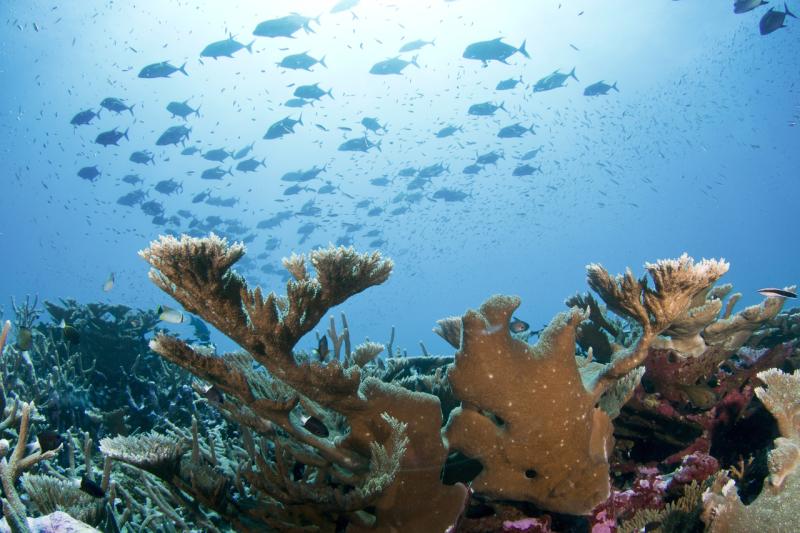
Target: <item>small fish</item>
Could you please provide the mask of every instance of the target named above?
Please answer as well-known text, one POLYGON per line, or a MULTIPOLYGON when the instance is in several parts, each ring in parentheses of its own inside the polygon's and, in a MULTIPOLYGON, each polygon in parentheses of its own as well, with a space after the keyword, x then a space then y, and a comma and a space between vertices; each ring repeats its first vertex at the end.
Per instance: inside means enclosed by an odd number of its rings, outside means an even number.
POLYGON ((19 350, 24 351, 29 350, 32 346, 32 332, 29 328, 25 327, 20 327, 17 336, 17 340, 16 345, 19 350))
POLYGON ((211 403, 220 405, 224 403, 224 395, 215 384, 206 389, 203 393, 203 397, 211 403))
POLYGON ((509 324, 509 330, 513 333, 519 334, 527 331, 530 329, 530 325, 526 322, 519 319, 515 317, 512 317, 512 321, 509 324))
POLYGON ((80 490, 86 493, 95 498, 102 498, 105 496, 105 492, 100 485, 85 476, 83 476, 80 481, 80 490))
POLYGON ((317 353, 320 361, 324 361, 329 353, 329 349, 327 337, 328 336, 324 335, 318 341, 317 353))
POLYGON ((158 316, 159 320, 170 323, 175 324, 180 324, 184 322, 185 318, 182 312, 178 310, 173 309, 167 306, 159 306, 156 312, 158 316))
POLYGON ((37 435, 38 446, 42 453, 57 449, 64 441, 63 437, 58 432, 51 430, 45 430, 37 435))
POLYGON ((80 335, 78 331, 72 326, 67 324, 63 318, 58 327, 62 330, 64 340, 71 344, 79 344, 80 340, 80 335))
POLYGON ((783 289, 775 288, 763 288, 756 291, 764 296, 770 297, 793 298, 797 298, 797 294, 795 292, 783 289))
POLYGON ((329 431, 322 421, 315 417, 311 416, 312 417, 301 415, 300 419, 302 424, 305 429, 314 435, 323 438, 327 438, 329 435, 329 431))
POLYGON ((115 274, 112 272, 104 283, 103 286, 103 291, 107 293, 109 292, 113 289, 115 281, 115 274))

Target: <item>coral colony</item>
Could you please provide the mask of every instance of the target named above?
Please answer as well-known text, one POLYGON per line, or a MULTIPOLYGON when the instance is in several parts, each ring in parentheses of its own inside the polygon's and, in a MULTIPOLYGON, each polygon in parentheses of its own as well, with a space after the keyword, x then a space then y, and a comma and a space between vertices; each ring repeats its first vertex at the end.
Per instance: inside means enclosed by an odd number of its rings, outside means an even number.
POLYGON ((681 258, 646 264, 646 276, 612 276, 597 263, 587 266, 590 293, 576 294, 533 342, 526 324, 513 316, 521 301, 515 296, 492 295, 479 308, 439 321, 436 331, 453 347, 454 355, 410 356, 397 347, 369 341, 353 346, 346 316, 320 327, 331 308, 388 279, 394 264, 379 253, 361 254, 351 248, 331 247, 283 260, 291 277, 284 295, 251 288, 232 268, 246 250, 213 235, 207 238, 163 237, 139 253, 152 267, 149 278, 191 314, 208 322, 241 347, 236 353, 217 354, 201 321, 194 318, 195 336, 183 339, 158 331, 158 313, 102 304, 45 303, 51 321, 41 320, 37 301, 15 305, 15 323, 6 320, 0 339, 2 363, 0 466, 5 531, 83 531, 408 532, 551 531, 632 532, 637 531, 796 532, 800 481, 800 354, 797 348, 800 312, 781 310, 794 288, 770 289, 762 303, 737 312, 731 286, 715 284, 730 267, 725 261, 681 258), (297 343, 316 331, 316 349, 305 351, 297 343))

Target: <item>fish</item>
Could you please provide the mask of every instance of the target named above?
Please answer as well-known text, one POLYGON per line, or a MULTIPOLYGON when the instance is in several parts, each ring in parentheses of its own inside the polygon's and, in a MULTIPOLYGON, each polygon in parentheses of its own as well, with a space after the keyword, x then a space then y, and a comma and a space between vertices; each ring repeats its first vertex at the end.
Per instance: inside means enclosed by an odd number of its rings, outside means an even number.
POLYGON ((412 177, 416 175, 417 173, 417 169, 412 167, 407 167, 402 169, 398 172, 398 176, 405 177, 412 177))
POLYGON ((328 339, 326 335, 322 335, 318 341, 317 352, 320 361, 324 361, 329 353, 328 339))
POLYGON ((449 167, 444 166, 441 162, 434 165, 430 165, 419 170, 418 177, 424 180, 427 179, 440 176, 442 174, 446 171, 449 171, 449 167))
POLYGON ((156 141, 156 145, 160 146, 171 145, 176 145, 179 143, 183 145, 188 138, 192 129, 182 125, 168 127, 156 141))
POLYGON ((460 190, 446 188, 442 188, 433 193, 433 199, 440 199, 446 202, 456 202, 465 200, 470 195, 460 190))
POLYGON ((412 41, 405 44, 399 49, 399 53, 404 53, 414 51, 422 48, 428 45, 435 46, 435 39, 430 41, 418 40, 412 41))
POLYGON ((116 203, 120 205, 131 207, 137 204, 141 204, 146 197, 146 193, 141 190, 136 190, 128 193, 118 198, 116 203))
POLYGON ((761 295, 769 297, 792 298, 797 298, 796 292, 790 290, 775 288, 763 288, 756 291, 761 295))
POLYGON ((252 33, 256 36, 273 38, 280 37, 286 37, 293 38, 293 34, 300 29, 304 29, 306 33, 315 33, 310 27, 310 22, 313 21, 319 24, 319 17, 314 18, 302 16, 296 13, 282 17, 263 21, 257 25, 252 33))
POLYGON ((418 56, 414 55, 410 61, 405 61, 398 56, 384 60, 374 64, 369 71, 370 74, 379 75, 400 75, 405 68, 409 65, 413 65, 418 68, 420 67, 417 61, 418 56))
POLYGON ((519 79, 511 78, 498 82, 495 88, 497 90, 509 90, 513 89, 520 83, 522 83, 522 78, 521 75, 519 79))
POLYGON ((516 123, 502 128, 497 132, 497 137, 502 138, 517 138, 522 136, 527 132, 535 133, 533 124, 530 128, 526 128, 518 123, 516 123))
POLYGON ((177 192, 182 192, 183 188, 181 183, 173 179, 168 179, 166 180, 161 180, 155 185, 154 189, 161 194, 170 195, 177 192))
POLYGON ((116 127, 111 130, 99 133, 95 139, 95 143, 106 147, 111 145, 118 146, 118 141, 124 138, 129 140, 128 133, 129 130, 127 129, 123 132, 118 131, 116 127))
POLYGON ((215 166, 217 167, 210 168, 203 171, 201 175, 201 179, 210 180, 220 180, 226 175, 233 175, 231 167, 226 171, 219 166, 215 166))
POLYGON ((530 325, 526 322, 519 319, 513 316, 509 324, 509 328, 510 332, 518 334, 526 332, 530 329, 530 325))
POLYGON ((67 324, 63 318, 58 326, 62 331, 63 338, 66 342, 72 345, 79 344, 80 340, 80 335, 78 331, 72 326, 67 324))
POLYGON ((92 109, 81 111, 74 115, 69 123, 75 127, 83 125, 90 125, 92 120, 100 117, 100 109, 96 114, 92 109))
POLYGON ((140 151, 136 151, 131 154, 128 161, 139 164, 143 164, 145 165, 149 163, 155 164, 154 156, 151 152, 144 150, 140 151))
POLYGON ((540 147, 541 148, 531 150, 527 152, 517 159, 524 161, 530 160, 534 158, 541 152, 542 148, 540 147))
POLYGON ((382 177, 374 178, 370 179, 369 182, 371 185, 384 187, 390 184, 391 180, 386 176, 380 176, 382 177))
POLYGON ((740 14, 745 13, 753 10, 763 5, 769 4, 764 0, 736 0, 734 3, 734 14, 740 14))
POLYGON ((24 351, 30 350, 32 346, 33 339, 33 335, 31 329, 24 326, 18 327, 16 342, 16 346, 19 350, 24 351))
POLYGON ((144 180, 139 176, 135 174, 130 174, 123 177, 122 181, 129 184, 134 185, 141 183, 143 183, 144 180))
POLYGON ((140 207, 142 211, 146 214, 150 216, 158 216, 163 215, 164 211, 164 207, 160 202, 153 200, 146 202, 142 203, 140 207))
POLYGON ((380 125, 377 118, 369 117, 365 117, 361 119, 361 124, 367 129, 375 133, 382 129, 384 133, 387 132, 386 124, 380 125))
POLYGON ((462 171, 463 174, 470 175, 475 175, 479 173, 483 170, 483 166, 476 164, 473 164, 466 166, 462 171))
POLYGON ((234 153, 233 158, 234 160, 238 160, 242 159, 248 155, 252 150, 254 146, 254 142, 242 148, 234 153))
POLYGON ((83 179, 93 182, 101 175, 97 165, 81 168, 76 174, 83 179))
POLYGON ((86 493, 95 498, 99 499, 105 497, 105 492, 100 485, 90 479, 86 476, 83 476, 80 481, 80 485, 79 486, 80 490, 86 493))
POLYGON ((193 109, 188 105, 188 100, 186 100, 181 102, 175 101, 170 102, 166 107, 166 110, 172 114, 171 118, 180 117, 185 120, 188 120, 189 115, 193 114, 199 118, 199 111, 200 107, 193 109))
POLYGON ((101 101, 100 105, 101 107, 118 114, 125 111, 129 111, 132 116, 133 114, 133 107, 136 105, 126 106, 123 100, 118 98, 111 97, 107 97, 101 101))
POLYGON ((233 157, 233 153, 227 151, 223 148, 219 148, 210 150, 202 155, 203 158, 209 161, 218 162, 222 162, 229 157, 233 157))
POLYGON ((790 16, 793 18, 797 18, 794 14, 789 11, 788 6, 784 4, 784 12, 776 11, 772 7, 764 14, 760 20, 759 25, 760 35, 767 35, 787 25, 784 24, 786 16, 790 16))
POLYGON ((192 199, 192 203, 200 203, 205 201, 210 195, 210 191, 206 190, 199 193, 195 195, 192 199))
POLYGON ((238 162, 235 170, 242 172, 253 172, 257 170, 257 168, 261 166, 266 167, 265 158, 260 161, 252 158, 238 162))
POLYGON ((220 57, 225 57, 232 58, 234 53, 242 49, 245 49, 252 54, 252 46, 255 41, 251 41, 249 44, 245 45, 235 40, 233 35, 230 35, 229 38, 211 43, 204 48, 199 55, 202 57, 210 57, 216 60, 220 57))
POLYGON ((480 116, 492 116, 499 108, 507 112, 502 101, 498 106, 490 102, 481 102, 483 103, 474 104, 469 107, 467 112, 469 115, 480 116))
POLYGON ((208 401, 213 404, 220 405, 224 403, 224 394, 216 385, 212 385, 203 391, 202 396, 208 401))
POLYGON ((188 77, 187 71, 185 69, 186 63, 183 63, 179 68, 172 65, 167 61, 163 62, 155 63, 146 66, 142 68, 138 75, 139 78, 147 79, 160 78, 168 78, 174 73, 179 71, 188 77))
POLYGON ((300 108, 306 105, 313 105, 313 101, 309 100, 306 100, 302 98, 293 98, 288 100, 283 104, 287 107, 296 108, 300 108))
POLYGON ((329 430, 321 420, 313 416, 301 415, 300 418, 301 423, 305 429, 315 436, 322 438, 327 438, 329 435, 329 430))
POLYGON ((597 82, 586 87, 583 94, 586 96, 594 96, 607 95, 610 89, 620 92, 615 81, 612 85, 605 84, 602 80, 597 82))
POLYGON ((327 91, 320 88, 318 82, 310 85, 302 85, 295 88, 293 95, 299 98, 318 100, 323 96, 328 95, 332 99, 334 98, 332 94, 332 88, 327 91))
POLYGON ((305 70, 310 71, 314 65, 319 64, 326 68, 327 68, 325 61, 325 56, 318 60, 308 55, 307 51, 299 54, 292 54, 284 57, 280 62, 276 63, 278 66, 295 70, 305 70))
POLYGON ((184 322, 185 318, 184 314, 180 311, 163 305, 157 307, 156 313, 159 320, 165 322, 173 324, 180 324, 184 322))
POLYGON ((346 11, 351 9, 356 6, 359 2, 359 0, 341 0, 331 8, 330 13, 334 14, 337 13, 346 11))
POLYGON ((38 446, 41 452, 45 453, 49 451, 58 449, 65 440, 59 432, 52 430, 46 430, 37 434, 37 438, 38 446))
POLYGON ((113 289, 115 282, 115 275, 112 271, 107 279, 103 284, 102 288, 103 292, 107 293, 111 291, 113 289))
POLYGON ((579 81, 575 74, 575 68, 573 68, 569 73, 565 74, 557 70, 549 75, 544 77, 537 81, 533 88, 533 92, 540 92, 552 90, 557 88, 564 87, 566 80, 570 77, 574 78, 576 82, 579 81))
POLYGON ((302 113, 296 121, 290 117, 287 117, 272 124, 268 129, 263 138, 268 140, 280 138, 289 133, 294 133, 294 127, 298 124, 303 125, 302 118, 302 113))
POLYGON ((532 175, 536 172, 541 172, 541 167, 534 167, 528 164, 524 164, 516 167, 512 173, 512 175, 517 177, 524 176, 532 175))
POLYGON ((201 151, 198 147, 194 146, 190 146, 190 147, 185 148, 181 151, 181 155, 192 155, 201 151))
POLYGON ((338 151, 352 151, 365 152, 374 147, 381 151, 381 141, 374 143, 369 140, 365 135, 364 137, 351 139, 345 141, 338 147, 338 151))
POLYGON ((495 165, 499 159, 504 159, 504 155, 502 153, 498 153, 494 151, 493 151, 477 156, 476 163, 480 165, 486 165, 490 164, 495 165))
POLYGON ((457 132, 464 132, 461 126, 455 127, 457 126, 448 126, 439 130, 435 135, 438 138, 445 138, 451 136, 457 132))
POLYGON ((527 58, 531 58, 525 47, 527 41, 523 41, 521 45, 517 48, 502 42, 502 36, 492 40, 476 42, 468 45, 464 51, 462 56, 467 59, 478 60, 482 62, 484 67, 488 65, 488 62, 493 60, 507 64, 507 58, 518 52, 527 58))

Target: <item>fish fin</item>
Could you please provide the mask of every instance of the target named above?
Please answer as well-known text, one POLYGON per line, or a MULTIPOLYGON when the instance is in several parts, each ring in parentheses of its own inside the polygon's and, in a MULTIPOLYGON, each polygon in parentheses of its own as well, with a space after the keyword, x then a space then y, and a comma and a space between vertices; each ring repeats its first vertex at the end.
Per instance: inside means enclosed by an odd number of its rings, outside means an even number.
POLYGON ((498 106, 498 109, 503 109, 504 111, 508 112, 506 108, 504 106, 504 102, 500 102, 502 103, 498 106))
POLYGON ((134 115, 133 110, 136 104, 132 104, 128 109, 129 111, 132 116, 134 115))
POLYGON ((226 173, 232 176, 233 175, 232 172, 232 166, 230 167, 229 168, 226 173))
POLYGON ((382 152, 381 146, 382 140, 379 140, 376 144, 375 142, 375 147, 380 151, 378 152, 382 152))
POLYGON ((185 71, 186 63, 185 61, 178 70, 184 74, 184 75, 188 76, 188 74, 186 70, 185 71))
POLYGON ((573 78, 577 81, 579 81, 575 74, 575 68, 574 66, 568 75, 569 76, 573 78))
POLYGON ((617 86, 617 82, 615 82, 611 85, 611 89, 616 90, 614 91, 619 92, 619 90, 617 86))
POLYGON ((323 56, 319 61, 319 62, 323 67, 328 68, 325 62, 325 56, 323 56))
POLYGON ((297 121, 300 125, 304 125, 303 121, 302 120, 302 113, 300 113, 300 115, 297 121))
POLYGON ((266 163, 265 165, 266 158, 262 158, 261 163, 260 161, 260 165, 265 167, 266 169, 266 163))
POLYGON ((128 140, 129 140, 128 134, 129 128, 128 129, 127 128, 123 134, 124 137, 128 140))
POLYGON ((420 68, 419 64, 417 63, 418 55, 418 54, 413 56, 410 62, 412 64, 418 68, 420 68))
POLYGON ((431 40, 430 43, 433 46, 435 46, 435 42, 436 40, 435 38, 431 40))
POLYGON ((533 123, 529 129, 530 132, 535 135, 536 134, 534 128, 535 125, 533 123))
MULTIPOLYGON (((332 94, 332 89, 330 89, 327 91, 327 95, 332 99, 334 99, 334 98, 332 94)), ((312 104, 313 106, 313 103, 312 104)))
POLYGON ((194 110, 194 114, 198 117, 200 117, 199 112, 201 106, 198 106, 198 108, 194 110))
POLYGON ((526 49, 526 40, 524 40, 518 49, 518 50, 521 54, 527 58, 530 58, 530 56, 526 49))
POLYGON ((788 6, 785 2, 784 6, 785 10, 785 15, 791 16, 792 18, 796 18, 798 17, 788 10, 788 6))
POLYGON ((248 52, 252 54, 252 46, 255 42, 255 40, 252 40, 250 43, 245 46, 245 47, 248 51, 248 52))

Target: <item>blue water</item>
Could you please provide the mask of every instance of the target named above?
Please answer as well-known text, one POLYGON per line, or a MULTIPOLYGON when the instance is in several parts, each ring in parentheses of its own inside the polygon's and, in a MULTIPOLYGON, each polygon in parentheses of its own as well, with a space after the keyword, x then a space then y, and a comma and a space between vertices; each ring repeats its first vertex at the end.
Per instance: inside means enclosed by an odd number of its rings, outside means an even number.
POLYGON ((247 245, 253 265, 242 270, 250 282, 283 291, 281 278, 259 271, 263 264, 279 267, 281 257, 333 242, 345 234, 343 223, 364 225, 350 236, 362 251, 376 238, 363 235, 376 228, 387 242, 380 250, 396 261, 390 281, 345 303, 354 339, 387 340, 391 324, 398 328, 395 344, 417 354, 420 339, 431 352, 453 352, 430 331, 435 320, 479 305, 491 293, 522 295, 519 316, 537 327, 563 308, 563 299, 585 288, 584 265, 599 261, 616 273, 629 266, 641 274, 643 262, 680 255, 725 257, 733 265, 727 277, 751 304, 759 287, 795 284, 800 254, 796 238, 800 161, 800 88, 799 23, 788 19, 788 27, 762 38, 757 31, 762 10, 734 16, 730 2, 668 1, 363 1, 351 11, 329 14, 333 1, 256 2, 92 1, 69 3, 5 0, 0 28, 0 149, 2 153, 2 189, 0 193, 0 296, 70 297, 150 308, 171 302, 146 279, 147 266, 135 253, 168 228, 179 233, 188 227, 157 226, 139 208, 118 206, 115 199, 134 189, 120 178, 137 172, 169 216, 184 208, 199 218, 212 215, 240 221, 255 239, 247 245), (181 147, 157 147, 154 142, 167 127, 184 122, 165 111, 168 102, 186 100, 202 114, 189 119, 192 146, 236 150, 256 141, 252 156, 266 159, 266 168, 212 182, 199 179, 200 172, 217 164, 180 153, 181 147), (315 83, 334 94, 302 109, 304 125, 280 140, 262 140, 269 125, 300 110, 284 107, 296 85, 315 83), (387 215, 411 178, 395 177, 401 168, 445 164, 451 169, 424 188, 425 198, 401 215, 387 215), (487 66, 461 57, 467 44, 501 36, 514 47, 526 40, 530 60, 519 54, 487 66), (257 22, 295 12, 321 18, 292 39, 250 37, 257 22), (335 194, 284 196, 283 173, 327 164, 327 170, 308 185, 314 190, 328 181, 340 188, 335 194), (400 76, 369 75, 372 64, 395 55, 405 41, 435 39, 400 76), (111 95, 135 105, 135 115, 104 112, 92 125, 72 128, 70 117, 111 95), (363 116, 377 117, 389 132, 368 137, 383 149, 356 154, 336 150, 345 139, 361 136, 363 116), (231 33, 245 45, 255 38, 252 55, 243 49, 230 58, 198 60, 201 49, 231 33), (256 230, 256 224, 282 210, 297 211, 312 198, 323 213, 314 217, 294 216, 274 230, 256 230), (168 79, 139 79, 137 74, 144 65, 166 60, 187 66, 188 78, 178 72, 168 79), (305 52, 328 63, 309 72, 286 70, 275 66, 286 54, 305 52), (580 82, 570 79, 564 88, 533 94, 532 84, 557 69, 567 72, 574 67, 580 82), (512 177, 518 156, 540 146, 541 174, 512 177), (501 149, 505 157, 476 176, 461 174, 477 155, 501 149), (210 188, 216 197, 238 197, 238 205, 229 208, 190 203, 193 195, 210 188), (129 129, 129 139, 107 149, 94 143, 96 134, 114 127, 129 129), (467 116, 468 106, 484 101, 503 102, 508 110, 491 117, 467 116), (584 87, 599 80, 618 83, 621 92, 594 98, 583 97, 584 87), (537 131, 517 139, 498 139, 497 130, 516 121, 537 131), (182 182, 184 193, 167 197, 150 189, 168 177, 182 182), (469 192, 466 201, 447 203, 431 199, 443 187, 469 192), (155 153, 155 167, 129 163, 130 152, 144 149, 155 153), (78 168, 96 164, 103 174, 94 184, 77 177, 78 168), (354 205, 365 198, 386 211, 372 218, 354 205), (522 76, 524 83, 509 91, 494 91, 499 80, 522 76), (320 225, 303 245, 296 228, 309 221, 320 225), (271 236, 281 243, 266 259, 256 259, 271 236), (441 140, 434 134, 448 124, 464 130, 441 140), (385 175, 394 179, 388 187, 371 186, 368 180, 385 175), (110 271, 118 281, 110 293, 101 290, 110 271))

